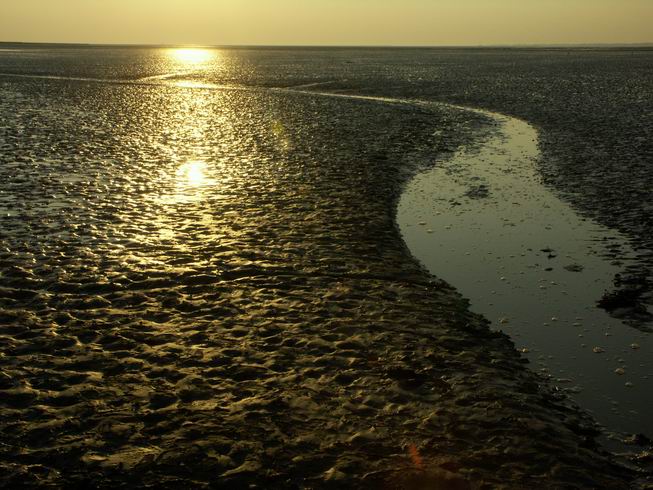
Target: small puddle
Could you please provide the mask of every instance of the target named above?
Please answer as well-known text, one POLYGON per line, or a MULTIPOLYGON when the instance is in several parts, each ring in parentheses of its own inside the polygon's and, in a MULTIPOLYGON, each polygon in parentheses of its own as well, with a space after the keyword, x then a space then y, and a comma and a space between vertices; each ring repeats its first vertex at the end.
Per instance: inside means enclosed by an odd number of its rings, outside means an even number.
POLYGON ((504 331, 531 362, 531 367, 566 392, 610 431, 653 435, 653 420, 649 415, 653 403, 653 364, 649 361, 653 346, 649 335, 627 326, 595 306, 605 291, 611 289, 614 277, 623 268, 605 255, 610 250, 619 249, 622 260, 634 260, 635 255, 624 236, 582 217, 543 186, 536 169, 539 156, 537 131, 525 122, 499 114, 477 111, 496 120, 497 132, 480 147, 463 149, 431 170, 418 175, 410 182, 400 200, 397 219, 406 243, 416 258, 435 275, 456 287, 471 303, 471 309, 492 321, 493 328, 504 331))

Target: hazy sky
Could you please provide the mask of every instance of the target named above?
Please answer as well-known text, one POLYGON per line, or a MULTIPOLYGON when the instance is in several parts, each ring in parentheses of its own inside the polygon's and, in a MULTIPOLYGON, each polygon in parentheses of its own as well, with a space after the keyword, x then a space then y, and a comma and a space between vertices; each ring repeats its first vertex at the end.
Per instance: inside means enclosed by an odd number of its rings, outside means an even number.
POLYGON ((653 0, 0 0, 0 41, 195 44, 222 44, 450 45, 567 43, 626 43, 653 42, 653 0))

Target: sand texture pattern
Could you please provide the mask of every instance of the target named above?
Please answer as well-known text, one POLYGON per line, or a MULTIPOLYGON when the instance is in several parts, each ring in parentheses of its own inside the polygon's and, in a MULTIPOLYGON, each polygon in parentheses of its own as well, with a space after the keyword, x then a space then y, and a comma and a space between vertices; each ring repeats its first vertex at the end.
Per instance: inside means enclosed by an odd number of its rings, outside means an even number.
POLYGON ((468 312, 466 302, 449 286, 427 275, 407 252, 394 223, 394 207, 403 182, 425 161, 493 131, 488 121, 468 113, 365 101, 339 100, 302 95, 42 81, 2 81, 1 111, 14 114, 0 128, 0 204, 3 208, 0 260, 0 483, 9 488, 436 488, 627 488, 637 475, 619 466, 596 446, 593 422, 530 371, 505 335, 491 332, 483 319, 468 312))

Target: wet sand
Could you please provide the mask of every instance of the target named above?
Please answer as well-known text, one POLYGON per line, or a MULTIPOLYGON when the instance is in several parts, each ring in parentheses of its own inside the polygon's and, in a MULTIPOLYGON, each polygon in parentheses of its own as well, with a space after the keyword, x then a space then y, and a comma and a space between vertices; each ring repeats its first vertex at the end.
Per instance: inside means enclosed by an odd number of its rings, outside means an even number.
POLYGON ((2 79, 1 111, 15 114, 2 133, 1 163, 3 224, 0 382, 2 483, 9 488, 69 487, 364 488, 429 488, 438 484, 466 488, 629 488, 647 475, 619 464, 597 444, 595 422, 525 366, 525 362, 506 335, 492 331, 452 287, 428 274, 410 255, 393 220, 402 186, 435 154, 444 155, 480 140, 491 128, 487 119, 441 108, 264 91, 244 92, 55 80, 24 82, 2 79))

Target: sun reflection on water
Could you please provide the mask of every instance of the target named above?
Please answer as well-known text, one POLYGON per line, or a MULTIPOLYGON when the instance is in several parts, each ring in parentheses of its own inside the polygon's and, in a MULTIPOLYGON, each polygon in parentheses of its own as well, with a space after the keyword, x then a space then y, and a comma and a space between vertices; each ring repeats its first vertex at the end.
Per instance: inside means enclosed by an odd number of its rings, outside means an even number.
POLYGON ((176 81, 171 84, 175 86, 182 88, 206 88, 211 89, 220 88, 222 86, 211 83, 201 81, 185 80, 179 80, 181 81, 176 81))
POLYGON ((189 65, 200 65, 205 64, 212 60, 216 57, 216 51, 208 49, 198 48, 177 48, 169 50, 169 55, 176 61, 182 64, 189 65))
POLYGON ((210 185, 215 182, 207 177, 207 164, 203 161, 197 160, 195 161, 188 161, 180 166, 177 171, 177 182, 180 187, 200 187, 210 185))

